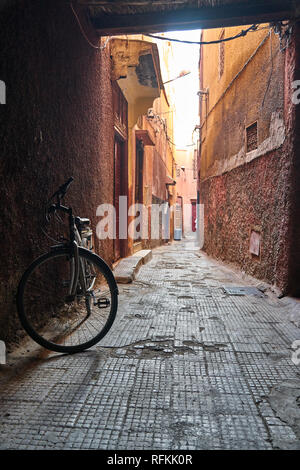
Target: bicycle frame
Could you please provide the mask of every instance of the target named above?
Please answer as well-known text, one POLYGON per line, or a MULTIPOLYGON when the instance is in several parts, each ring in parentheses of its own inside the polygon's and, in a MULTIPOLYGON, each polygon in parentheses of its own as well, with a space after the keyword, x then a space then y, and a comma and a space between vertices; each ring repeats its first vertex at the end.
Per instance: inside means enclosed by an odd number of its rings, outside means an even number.
MULTIPOLYGON (((50 200, 56 197, 56 203, 48 207, 48 214, 55 213, 57 210, 65 213, 68 215, 69 235, 69 241, 62 244, 68 246, 69 249, 72 256, 71 263, 71 273, 70 287, 67 300, 72 302, 75 298, 77 290, 78 282, 80 280, 82 285, 81 286, 85 294, 93 289, 93 283, 89 286, 86 285, 85 272, 85 266, 80 265, 79 252, 79 247, 88 248, 87 246, 83 244, 83 239, 87 237, 82 237, 76 224, 74 215, 71 207, 67 207, 61 204, 61 200, 74 178, 70 178, 66 183, 59 188, 50 199, 50 200)), ((51 248, 56 249, 56 246, 51 248)))
POLYGON ((71 276, 70 289, 68 297, 68 301, 73 301, 75 297, 80 273, 80 267, 78 247, 78 243, 76 239, 80 236, 76 227, 75 223, 75 219, 73 213, 72 208, 61 205, 59 200, 56 209, 57 209, 68 214, 69 230, 70 236, 70 240, 69 245, 71 250, 70 250, 74 257, 74 261, 71 265, 71 276))
MULTIPOLYGON (((80 272, 80 264, 79 259, 78 244, 81 240, 78 230, 75 223, 75 218, 73 214, 72 208, 61 205, 59 197, 57 203, 51 206, 48 211, 49 213, 54 212, 58 210, 67 214, 68 214, 69 234, 69 242, 66 244, 69 246, 71 254, 74 256, 74 261, 71 265, 71 277, 70 288, 67 300, 72 302, 75 298, 80 272)), ((57 247, 51 247, 55 249, 57 247)))

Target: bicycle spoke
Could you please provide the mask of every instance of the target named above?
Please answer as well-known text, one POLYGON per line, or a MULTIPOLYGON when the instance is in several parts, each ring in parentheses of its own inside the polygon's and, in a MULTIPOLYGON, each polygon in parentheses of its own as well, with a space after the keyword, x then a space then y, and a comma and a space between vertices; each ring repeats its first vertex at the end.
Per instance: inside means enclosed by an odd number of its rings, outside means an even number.
MULTIPOLYGON (((38 291, 42 292, 44 294, 49 295, 50 292, 49 289, 40 287, 41 286, 37 286, 35 282, 33 280, 28 283, 32 288, 33 288, 38 291)), ((55 293, 55 289, 53 289, 53 294, 55 293)))

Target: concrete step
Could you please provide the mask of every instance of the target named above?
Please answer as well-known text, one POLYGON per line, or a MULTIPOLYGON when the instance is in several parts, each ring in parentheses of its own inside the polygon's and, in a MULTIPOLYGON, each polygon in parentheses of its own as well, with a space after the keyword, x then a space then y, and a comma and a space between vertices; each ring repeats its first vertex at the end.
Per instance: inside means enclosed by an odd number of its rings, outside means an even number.
POLYGON ((148 262, 152 257, 152 250, 141 250, 128 257, 121 260, 115 268, 113 272, 116 280, 119 283, 130 283, 134 280, 137 273, 140 268, 140 266, 148 262))

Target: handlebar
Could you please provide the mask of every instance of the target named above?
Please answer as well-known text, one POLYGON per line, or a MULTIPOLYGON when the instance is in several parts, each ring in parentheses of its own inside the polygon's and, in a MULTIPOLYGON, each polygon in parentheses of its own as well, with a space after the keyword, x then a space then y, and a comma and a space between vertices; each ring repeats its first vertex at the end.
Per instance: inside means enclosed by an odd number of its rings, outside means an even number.
POLYGON ((74 179, 73 177, 70 177, 64 184, 60 186, 58 190, 51 196, 49 200, 51 200, 55 197, 56 197, 57 195, 58 199, 62 199, 65 195, 74 179))
POLYGON ((73 177, 70 177, 65 183, 61 185, 57 191, 52 195, 48 201, 46 209, 46 219, 48 223, 50 221, 49 216, 53 213, 54 213, 58 210, 69 213, 72 213, 72 209, 61 205, 61 200, 65 195, 74 179, 73 177), (54 198, 58 198, 57 199, 56 203, 49 206, 49 204, 54 198))
POLYGON ((63 194, 63 196, 65 195, 69 187, 73 181, 74 179, 75 178, 71 177, 61 186, 60 187, 58 191, 62 194, 63 194))

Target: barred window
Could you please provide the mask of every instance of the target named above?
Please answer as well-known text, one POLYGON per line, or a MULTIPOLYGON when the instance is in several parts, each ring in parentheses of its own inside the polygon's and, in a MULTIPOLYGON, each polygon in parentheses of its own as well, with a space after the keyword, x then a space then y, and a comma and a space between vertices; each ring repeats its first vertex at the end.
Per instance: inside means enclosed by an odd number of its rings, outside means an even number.
POLYGON ((246 128, 246 143, 247 153, 252 151, 258 148, 258 143, 257 126, 257 122, 254 123, 246 128))

